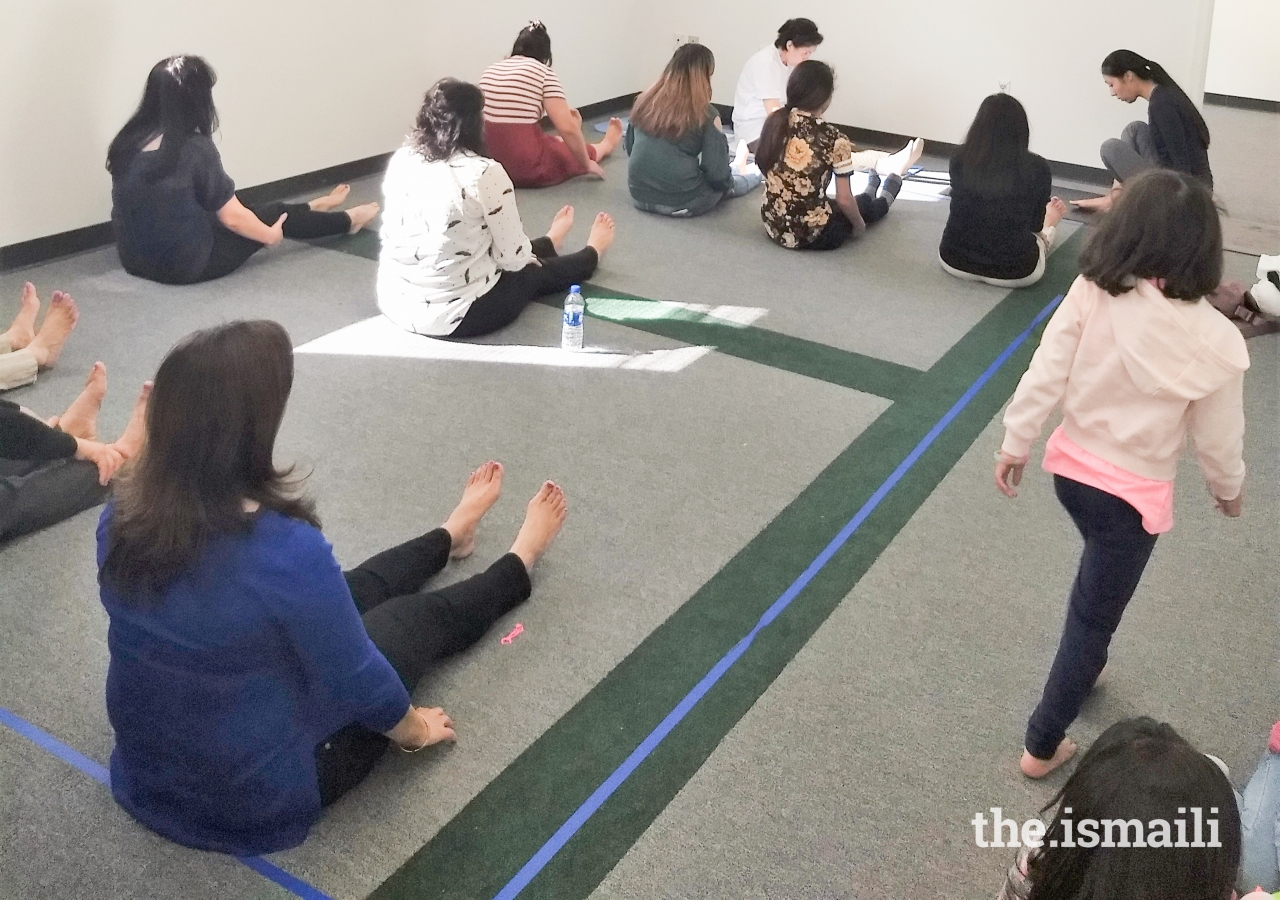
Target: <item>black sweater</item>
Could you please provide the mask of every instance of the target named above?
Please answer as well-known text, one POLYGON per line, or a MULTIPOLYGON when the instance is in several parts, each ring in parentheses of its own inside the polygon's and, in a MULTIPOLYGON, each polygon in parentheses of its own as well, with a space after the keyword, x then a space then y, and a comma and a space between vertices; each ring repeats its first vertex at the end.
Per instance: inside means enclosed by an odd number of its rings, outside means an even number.
POLYGON ((24 413, 18 405, 8 401, 0 400, 0 459, 40 462, 73 457, 78 449, 75 438, 55 428, 51 428, 38 419, 24 413))
POLYGON ((1148 114, 1153 140, 1163 166, 1198 177, 1212 187, 1213 181, 1208 156, 1208 148, 1199 131, 1197 112, 1189 99, 1179 89, 1157 86, 1149 99, 1148 114))
POLYGON ((1043 228, 1046 205, 1052 197, 1052 177, 1047 161, 1035 154, 1028 154, 1012 189, 1004 194, 992 195, 978 193, 967 183, 959 156, 953 156, 950 163, 951 197, 950 213, 939 249, 939 255, 946 264, 960 271, 995 279, 1019 279, 1031 274, 1039 263, 1039 249, 1035 234, 1043 228))

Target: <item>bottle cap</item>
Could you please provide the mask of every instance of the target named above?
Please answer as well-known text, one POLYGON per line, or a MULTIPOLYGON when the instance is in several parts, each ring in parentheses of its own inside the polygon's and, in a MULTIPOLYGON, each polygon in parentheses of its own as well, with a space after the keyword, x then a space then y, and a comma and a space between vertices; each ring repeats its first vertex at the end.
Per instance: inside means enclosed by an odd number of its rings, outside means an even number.
POLYGON ((570 293, 581 293, 581 289, 580 285, 575 284, 570 287, 570 293))

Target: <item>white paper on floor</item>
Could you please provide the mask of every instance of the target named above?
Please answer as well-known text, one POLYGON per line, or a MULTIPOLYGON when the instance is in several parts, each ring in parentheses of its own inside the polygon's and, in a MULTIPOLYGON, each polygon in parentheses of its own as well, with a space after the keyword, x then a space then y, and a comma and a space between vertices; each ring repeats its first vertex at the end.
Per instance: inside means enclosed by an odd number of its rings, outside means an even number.
POLYGON ((711 346, 692 346, 635 353, 614 352, 590 348, 579 351, 567 351, 556 347, 480 344, 442 340, 414 334, 403 330, 383 316, 375 316, 328 334, 295 348, 296 354, 392 357, 505 364, 608 369, 626 369, 659 372, 679 372, 713 350, 711 346))

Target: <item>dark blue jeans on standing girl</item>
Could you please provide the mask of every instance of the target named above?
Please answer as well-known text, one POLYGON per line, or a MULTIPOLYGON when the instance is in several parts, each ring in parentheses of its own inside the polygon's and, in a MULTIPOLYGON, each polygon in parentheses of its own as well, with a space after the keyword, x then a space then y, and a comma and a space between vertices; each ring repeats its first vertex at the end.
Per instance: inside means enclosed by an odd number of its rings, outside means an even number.
POLYGON ((1035 757, 1044 760, 1051 759, 1107 662, 1109 643, 1139 582, 1158 537, 1143 530, 1141 514, 1127 502, 1104 491, 1055 475, 1055 492, 1084 538, 1084 550, 1070 596, 1063 634, 1040 701, 1028 723, 1024 747, 1035 757))

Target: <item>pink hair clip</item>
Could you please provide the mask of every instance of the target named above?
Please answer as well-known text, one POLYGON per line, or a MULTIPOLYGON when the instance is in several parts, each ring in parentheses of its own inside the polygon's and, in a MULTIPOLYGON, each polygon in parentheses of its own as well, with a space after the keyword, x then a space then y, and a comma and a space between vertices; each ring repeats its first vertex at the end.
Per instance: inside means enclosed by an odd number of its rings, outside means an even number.
POLYGON ((523 633, 524 627, 521 623, 517 623, 510 633, 500 639, 500 643, 504 645, 509 645, 513 643, 514 639, 523 633))

